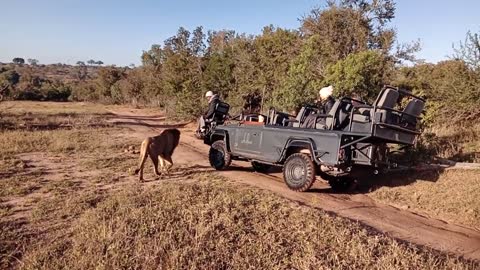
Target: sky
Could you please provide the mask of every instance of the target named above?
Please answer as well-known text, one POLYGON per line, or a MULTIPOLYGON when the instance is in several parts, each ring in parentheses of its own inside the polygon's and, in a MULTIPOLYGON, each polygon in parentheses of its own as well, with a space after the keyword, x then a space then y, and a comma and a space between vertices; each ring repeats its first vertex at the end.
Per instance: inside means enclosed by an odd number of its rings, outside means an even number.
MULTIPOLYGON (((325 6, 325 0, 239 0, 233 1, 223 0, 135 0, 2 0, 0 12, 0 62, 10 62, 15 57, 34 58, 45 64, 54 63, 74 64, 78 61, 100 60, 107 64, 122 66, 133 64, 139 65, 142 51, 149 49, 152 44, 162 44, 164 40, 175 34, 180 26, 192 30, 197 26, 203 26, 205 30, 232 29, 239 33, 258 34, 264 26, 271 24, 278 27, 293 29, 300 27, 299 19, 313 8, 325 6)), ((452 44, 464 40, 467 31, 480 32, 480 0, 441 1, 437 0, 397 0, 396 18, 389 24, 399 32, 397 38, 399 42, 421 41, 422 51, 416 56, 429 62, 437 62, 448 58, 453 53, 452 44)))

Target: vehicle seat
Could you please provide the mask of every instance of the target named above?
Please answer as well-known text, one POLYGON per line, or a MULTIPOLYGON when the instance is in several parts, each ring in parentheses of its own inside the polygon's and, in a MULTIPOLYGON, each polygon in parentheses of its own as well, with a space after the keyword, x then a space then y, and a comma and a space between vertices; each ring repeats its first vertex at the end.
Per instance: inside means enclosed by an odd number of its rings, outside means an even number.
POLYGON ((415 127, 417 123, 417 117, 419 117, 422 112, 424 108, 425 104, 422 100, 416 99, 411 99, 403 111, 406 114, 402 114, 402 116, 401 123, 406 126, 415 127))
POLYGON ((224 102, 220 102, 218 103, 217 103, 215 108, 214 113, 211 119, 209 119, 209 122, 215 122, 218 124, 223 124, 229 111, 230 105, 224 102))
POLYGON ((305 127, 304 122, 306 121, 307 117, 311 115, 311 114, 318 113, 318 109, 314 107, 309 106, 305 106, 301 108, 295 119, 296 120, 293 124, 292 126, 295 127, 305 127))
MULTIPOLYGON (((374 105, 378 107, 389 108, 394 108, 397 102, 399 97, 399 92, 396 90, 391 88, 387 88, 382 91, 377 99, 374 104, 374 105)), ((366 123, 370 121, 374 117, 372 114, 373 109, 365 108, 360 108, 357 113, 353 114, 353 121, 357 122, 366 123)), ((391 122, 391 112, 385 109, 377 109, 376 113, 378 116, 377 120, 384 123, 391 122)))
POLYGON ((293 127, 300 127, 300 124, 303 123, 303 115, 304 115, 306 111, 306 107, 302 107, 298 113, 295 119, 297 121, 293 123, 293 127))
MULTIPOLYGON (((386 88, 383 92, 382 94, 377 101, 376 104, 377 107, 392 108, 392 110, 395 106, 398 100, 399 96, 399 92, 394 89, 388 88, 386 88)), ((376 113, 380 114, 379 121, 383 123, 388 123, 390 119, 391 112, 387 110, 383 109, 378 109, 376 113)))

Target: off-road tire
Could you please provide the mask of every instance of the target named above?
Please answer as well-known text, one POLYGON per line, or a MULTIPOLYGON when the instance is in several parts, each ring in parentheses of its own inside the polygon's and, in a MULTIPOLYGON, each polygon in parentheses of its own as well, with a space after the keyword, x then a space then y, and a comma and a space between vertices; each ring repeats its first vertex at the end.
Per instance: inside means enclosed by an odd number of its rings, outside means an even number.
POLYGON ((314 164, 309 155, 300 153, 296 153, 289 156, 286 161, 283 167, 283 177, 286 184, 290 189, 299 192, 303 192, 309 189, 313 184, 315 180, 315 173, 316 169, 314 164))
POLYGON ((265 164, 254 161, 252 162, 251 162, 253 170, 257 172, 264 173, 268 171, 271 167, 271 165, 265 164))
POLYGON ((336 177, 328 180, 329 184, 334 192, 346 192, 355 189, 356 185, 356 181, 352 178, 344 176, 340 177, 336 177))
POLYGON ((224 170, 228 168, 230 166, 231 162, 231 155, 228 151, 224 141, 220 140, 219 141, 215 141, 211 146, 210 150, 209 151, 209 161, 211 166, 217 170, 224 170))

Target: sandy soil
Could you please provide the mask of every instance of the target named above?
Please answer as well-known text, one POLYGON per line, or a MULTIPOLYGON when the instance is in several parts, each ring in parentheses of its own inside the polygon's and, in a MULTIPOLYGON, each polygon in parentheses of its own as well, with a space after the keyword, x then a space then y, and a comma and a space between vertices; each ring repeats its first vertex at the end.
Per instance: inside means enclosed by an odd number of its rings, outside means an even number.
MULTIPOLYGON (((248 162, 234 162, 230 170, 217 173, 234 181, 268 190, 284 197, 318 209, 322 209, 335 214, 361 223, 397 239, 414 243, 420 245, 428 246, 437 250, 461 256, 471 259, 480 260, 480 231, 464 227, 429 217, 425 214, 417 213, 376 202, 364 194, 333 194, 326 181, 317 181, 309 192, 301 193, 290 191, 283 182, 280 173, 262 174, 253 172, 248 162)), ((164 128, 177 127, 182 131, 181 142, 175 153, 173 159, 176 167, 188 165, 202 171, 211 171, 207 158, 208 146, 193 137, 193 125, 181 124, 177 125, 165 124, 167 119, 159 115, 143 115, 140 110, 124 109, 112 111, 115 115, 110 121, 131 130, 125 136, 133 136, 139 139, 139 145, 143 138, 157 134, 164 128)), ((145 169, 150 170, 151 165, 147 165, 145 169)))

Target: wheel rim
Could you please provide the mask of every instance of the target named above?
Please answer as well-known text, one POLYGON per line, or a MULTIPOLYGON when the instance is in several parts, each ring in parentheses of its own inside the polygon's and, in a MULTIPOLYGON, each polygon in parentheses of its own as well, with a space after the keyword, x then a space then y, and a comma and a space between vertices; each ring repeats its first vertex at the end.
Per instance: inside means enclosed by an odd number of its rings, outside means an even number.
POLYGON ((306 169, 304 163, 299 160, 295 160, 297 161, 292 161, 286 169, 286 175, 289 183, 293 186, 300 186, 304 183, 306 176, 306 169))

